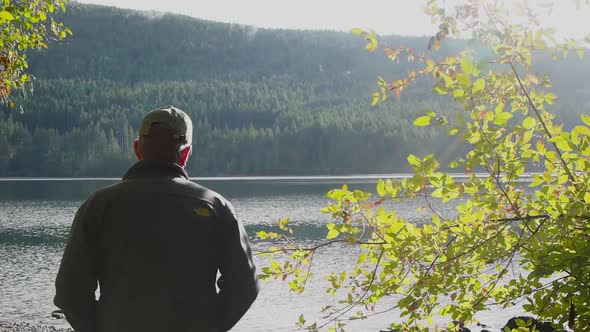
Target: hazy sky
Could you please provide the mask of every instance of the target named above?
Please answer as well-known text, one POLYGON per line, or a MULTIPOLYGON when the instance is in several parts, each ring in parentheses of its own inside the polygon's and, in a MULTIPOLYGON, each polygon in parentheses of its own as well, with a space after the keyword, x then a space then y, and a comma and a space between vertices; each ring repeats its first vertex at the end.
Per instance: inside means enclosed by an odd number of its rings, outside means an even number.
MULTIPOLYGON (((347 31, 354 27, 370 29, 382 34, 423 35, 432 33, 434 29, 429 19, 422 11, 423 0, 165 0, 80 0, 80 2, 103 4, 126 8, 178 13, 205 19, 224 22, 238 23, 263 27, 297 29, 323 29, 347 31)), ((556 27, 565 35, 576 37, 582 37, 590 33, 590 6, 586 6, 580 11, 576 11, 576 0, 553 0, 557 2, 553 16, 545 21, 548 25, 556 27)), ((528 0, 532 3, 545 3, 550 0, 528 0)))

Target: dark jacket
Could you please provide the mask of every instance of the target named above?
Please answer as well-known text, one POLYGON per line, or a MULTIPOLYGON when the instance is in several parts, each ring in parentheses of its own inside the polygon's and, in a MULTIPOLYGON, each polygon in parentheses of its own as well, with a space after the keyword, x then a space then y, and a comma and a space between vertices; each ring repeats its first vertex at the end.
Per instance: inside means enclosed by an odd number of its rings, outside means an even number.
POLYGON ((231 204, 218 194, 190 181, 183 168, 175 164, 141 161, 134 165, 124 177, 122 182, 98 191, 81 206, 75 217, 56 281, 56 294, 54 302, 61 309, 76 332, 164 332, 228 331, 243 316, 257 296, 258 289, 250 246, 243 226, 236 216, 231 204), (99 300, 95 300, 97 281, 100 288, 99 300))

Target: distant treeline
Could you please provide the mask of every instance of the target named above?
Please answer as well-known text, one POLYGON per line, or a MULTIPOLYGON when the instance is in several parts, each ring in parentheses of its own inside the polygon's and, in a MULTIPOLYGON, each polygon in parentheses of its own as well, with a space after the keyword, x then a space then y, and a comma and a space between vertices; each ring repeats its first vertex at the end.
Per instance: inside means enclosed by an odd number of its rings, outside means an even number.
MULTIPOLYGON (((345 33, 255 29, 250 27, 209 22, 176 15, 154 15, 106 7, 78 5, 70 9, 64 19, 74 32, 74 37, 65 45, 52 45, 45 53, 31 55, 31 69, 36 78, 33 92, 16 99, 17 108, 0 111, 0 176, 118 176, 133 162, 132 142, 143 114, 156 107, 172 104, 187 111, 195 122, 194 151, 189 167, 191 175, 255 175, 372 173, 405 171, 407 154, 441 153, 446 160, 456 156, 463 147, 433 128, 415 128, 411 123, 425 108, 448 114, 454 106, 449 100, 433 95, 430 82, 422 82, 412 88, 399 99, 375 108, 370 107, 370 96, 378 74, 390 79, 402 75, 410 68, 390 63, 382 54, 370 54, 363 49, 363 40, 345 33)), ((539 70, 550 71, 562 93, 563 119, 571 122, 581 110, 590 114, 589 89, 581 84, 590 73, 590 63, 572 60, 553 63, 545 61, 539 70)), ((386 37, 385 41, 394 47, 404 45, 423 50, 427 42, 426 38, 386 37)), ((443 52, 450 53, 462 46, 462 42, 451 41, 443 52)))
POLYGON ((311 174, 384 172, 400 168, 405 162, 405 156, 412 151, 423 151, 432 147, 421 146, 426 142, 433 142, 435 131, 419 129, 411 126, 416 113, 409 110, 442 107, 441 100, 403 101, 396 103, 396 110, 381 108, 371 109, 365 99, 327 93, 317 87, 304 85, 217 81, 199 82, 170 82, 144 83, 132 86, 111 81, 45 80, 36 82, 35 97, 26 100, 26 113, 6 113, 0 124, 0 175, 49 176, 120 175, 133 161, 132 143, 142 116, 148 110, 171 101, 177 106, 189 112, 194 122, 194 150, 189 169, 194 175, 235 174, 311 174))

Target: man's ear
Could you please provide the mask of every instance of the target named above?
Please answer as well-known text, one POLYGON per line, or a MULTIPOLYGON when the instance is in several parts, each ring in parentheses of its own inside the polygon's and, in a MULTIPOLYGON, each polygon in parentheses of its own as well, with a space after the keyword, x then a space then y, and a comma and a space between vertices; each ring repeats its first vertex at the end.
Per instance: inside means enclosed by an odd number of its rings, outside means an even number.
POLYGON ((143 159, 143 155, 141 151, 139 139, 137 139, 134 141, 133 148, 134 146, 134 151, 138 161, 142 160, 143 159))
POLYGON ((189 145, 180 151, 180 155, 179 164, 180 166, 185 167, 187 163, 188 159, 192 153, 192 145, 189 145))

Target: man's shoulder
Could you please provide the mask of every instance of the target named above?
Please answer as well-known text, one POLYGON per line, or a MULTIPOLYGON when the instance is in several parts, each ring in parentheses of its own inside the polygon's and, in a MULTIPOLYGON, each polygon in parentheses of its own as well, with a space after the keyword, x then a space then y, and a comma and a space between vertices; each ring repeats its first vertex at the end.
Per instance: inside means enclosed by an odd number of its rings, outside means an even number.
POLYGON ((183 188, 189 193, 197 196, 204 200, 210 204, 215 208, 228 208, 233 209, 233 208, 227 199, 217 192, 206 187, 202 185, 186 179, 178 179, 178 182, 182 184, 183 188))
POLYGON ((89 200, 95 201, 99 201, 104 200, 120 191, 121 191, 122 187, 124 187, 124 181, 121 181, 101 188, 97 190, 90 196, 89 200))
POLYGON ((92 193, 83 205, 86 206, 94 206, 101 205, 105 204, 108 200, 113 199, 116 194, 120 189, 122 182, 119 182, 114 184, 101 188, 92 193))
POLYGON ((110 206, 116 206, 125 202, 130 198, 130 195, 146 194, 155 189, 154 193, 164 193, 176 196, 180 196, 201 202, 201 206, 222 223, 229 222, 233 223, 238 220, 236 212, 234 208, 230 202, 220 194, 215 191, 185 178, 174 178, 174 179, 157 183, 150 183, 150 181, 144 181, 124 180, 115 184, 107 186, 96 191, 83 205, 81 209, 95 214, 99 214, 110 206))
POLYGON ((96 191, 89 200, 98 202, 101 201, 106 201, 119 198, 123 195, 132 194, 139 189, 148 189, 139 187, 147 187, 152 186, 153 189, 178 195, 186 196, 201 200, 209 204, 213 207, 231 206, 231 204, 219 193, 204 186, 184 178, 175 178, 164 183, 155 184, 144 181, 124 180, 120 182, 107 186, 96 191))
POLYGON ((187 192, 194 194, 201 199, 209 204, 214 210, 216 214, 227 215, 231 215, 235 217, 235 211, 231 203, 227 199, 217 192, 190 180, 184 179, 174 179, 183 185, 187 192))

